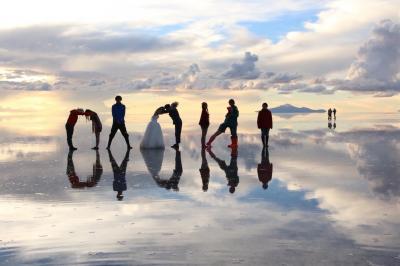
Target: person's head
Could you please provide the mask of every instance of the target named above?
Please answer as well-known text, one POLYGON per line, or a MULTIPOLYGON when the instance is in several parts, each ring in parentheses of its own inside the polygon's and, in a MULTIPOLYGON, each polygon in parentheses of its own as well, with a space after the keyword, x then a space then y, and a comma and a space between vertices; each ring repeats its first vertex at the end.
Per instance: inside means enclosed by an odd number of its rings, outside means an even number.
POLYGON ((229 188, 229 191, 232 195, 235 191, 235 188, 236 187, 232 186, 229 188))
POLYGON ((264 190, 268 189, 268 183, 263 183, 262 187, 263 187, 264 190))
POLYGON ((202 188, 203 192, 207 192, 208 190, 208 183, 204 183, 206 184, 203 184, 202 188))
POLYGON ((202 109, 204 110, 208 110, 208 104, 206 102, 202 102, 202 109))
POLYGON ((265 101, 262 105, 263 110, 264 109, 267 109, 268 107, 268 105, 265 101))
POLYGON ((91 116, 94 112, 89 109, 86 109, 84 113, 84 114, 87 120, 88 119, 89 120, 91 116))
POLYGON ((170 109, 171 105, 169 104, 167 104, 163 107, 167 110, 170 109))
POLYGON ((83 115, 85 113, 84 109, 80 108, 77 108, 76 110, 79 114, 83 115))
POLYGON ((118 103, 122 101, 122 97, 119 95, 118 94, 115 98, 115 101, 118 103))
POLYGON ((228 102, 230 106, 234 106, 235 105, 235 101, 232 99, 231 98, 228 102))
POLYGON ((176 102, 171 103, 171 107, 177 108, 179 104, 179 103, 175 101, 176 102))
POLYGON ((118 191, 117 194, 116 198, 118 199, 116 200, 122 201, 124 197, 122 194, 122 191, 118 191))

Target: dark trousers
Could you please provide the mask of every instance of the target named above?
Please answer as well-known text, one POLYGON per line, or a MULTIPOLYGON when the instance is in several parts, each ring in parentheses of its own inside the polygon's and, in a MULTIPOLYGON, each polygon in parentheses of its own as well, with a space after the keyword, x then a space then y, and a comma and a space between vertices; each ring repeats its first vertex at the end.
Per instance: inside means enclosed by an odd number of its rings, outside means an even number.
POLYGON ((124 138, 128 146, 130 146, 129 141, 129 136, 126 129, 125 123, 121 123, 113 122, 110 134, 109 136, 108 147, 110 146, 113 139, 119 129, 124 138))
POLYGON ((74 131, 74 125, 67 124, 65 125, 67 137, 67 142, 69 147, 73 147, 72 140, 73 135, 74 131))
POLYGON ((182 123, 175 123, 175 132, 176 144, 179 144, 181 141, 181 135, 182 127, 182 123))
POLYGON ((264 145, 268 145, 269 137, 269 133, 270 129, 268 128, 261 128, 261 135, 262 141, 264 145))
POLYGON ((203 147, 205 144, 206 137, 208 130, 208 126, 201 126, 202 135, 201 136, 201 143, 203 147))

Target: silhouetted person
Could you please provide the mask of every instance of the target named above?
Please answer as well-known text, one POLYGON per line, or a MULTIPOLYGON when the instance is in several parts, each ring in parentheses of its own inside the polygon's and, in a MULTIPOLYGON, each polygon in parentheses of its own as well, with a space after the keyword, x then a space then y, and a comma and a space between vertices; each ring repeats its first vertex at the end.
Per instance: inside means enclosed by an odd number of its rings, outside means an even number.
POLYGON ((124 138, 128 149, 132 149, 129 142, 129 136, 126 129, 124 117, 125 117, 125 109, 126 111, 125 105, 121 104, 122 98, 121 96, 116 96, 115 99, 116 103, 112 106, 112 110, 113 122, 108 142, 107 149, 110 149, 111 144, 114 137, 117 131, 120 130, 120 131, 124 138))
POLYGON ((264 147, 268 147, 269 136, 269 132, 273 127, 273 125, 272 114, 270 110, 268 110, 268 104, 263 102, 262 107, 262 108, 258 113, 257 123, 258 127, 261 131, 261 136, 262 142, 264 147))
POLYGON ((202 111, 199 123, 202 132, 201 141, 202 148, 205 147, 205 142, 208 129, 208 128, 210 124, 209 119, 208 104, 205 102, 203 102, 202 105, 202 111))
POLYGON ((87 186, 89 187, 93 187, 97 185, 103 173, 103 168, 100 159, 100 155, 97 149, 96 152, 96 160, 94 164, 93 163, 93 168, 92 175, 88 177, 87 186))
POLYGON ((81 182, 75 171, 75 169, 73 159, 73 154, 74 150, 70 150, 68 154, 67 161, 67 168, 66 173, 70 182, 71 186, 71 188, 83 188, 87 186, 87 182, 81 182))
POLYGON ((178 102, 173 102, 171 105, 167 104, 164 107, 164 111, 161 111, 160 114, 163 114, 168 113, 172 120, 175 127, 175 144, 171 146, 172 147, 170 148, 179 149, 179 145, 181 141, 182 121, 181 119, 178 111, 177 108, 179 104, 178 102))
POLYGON ((333 125, 333 129, 336 129, 336 122, 334 122, 333 125))
POLYGON ((77 109, 71 110, 65 126, 66 130, 67 138, 67 142, 70 150, 77 150, 77 148, 73 146, 72 139, 75 125, 78 119, 78 115, 84 115, 84 110, 79 108, 80 109, 77 109))
POLYGON ((227 107, 228 112, 227 113, 224 121, 219 127, 217 131, 213 134, 209 140, 206 145, 208 149, 211 148, 211 145, 213 141, 214 141, 216 137, 225 132, 226 128, 230 127, 231 137, 231 144, 227 146, 235 150, 238 146, 238 142, 237 129, 238 124, 237 120, 239 116, 239 111, 233 99, 230 99, 228 103, 229 103, 229 107, 227 107))
POLYGON ((328 128, 331 129, 332 129, 332 124, 330 120, 328 123, 328 128))
POLYGON ((166 188, 164 189, 170 190, 171 188, 175 191, 179 191, 179 187, 178 187, 180 180, 181 176, 183 172, 181 157, 181 152, 177 149, 175 149, 175 168, 170 178, 168 179, 161 179, 158 175, 154 175, 152 176, 155 181, 159 187, 166 188))
POLYGON ((123 191, 127 191, 126 178, 126 170, 129 159, 130 148, 126 152, 125 156, 120 166, 117 164, 111 152, 111 150, 108 150, 109 157, 113 172, 114 176, 113 185, 113 190, 117 192, 116 198, 119 200, 123 200, 123 191))
POLYGON ((261 157, 261 162, 257 167, 257 171, 259 180, 262 184, 263 189, 267 189, 268 188, 268 184, 272 178, 273 169, 273 165, 269 160, 269 152, 268 150, 265 146, 262 150, 261 157))
POLYGON ((332 118, 332 110, 330 107, 328 110, 328 120, 331 120, 332 118))
POLYGON ((100 136, 100 134, 102 130, 102 124, 99 117, 97 113, 91 110, 87 109, 86 108, 85 115, 87 120, 91 120, 92 122, 92 131, 95 135, 96 139, 96 145, 91 149, 98 150, 99 146, 100 136))
POLYGON ((202 189, 205 193, 208 189, 208 187, 210 176, 210 168, 209 168, 206 156, 205 150, 203 147, 201 151, 202 162, 201 167, 199 170, 201 176, 202 182, 202 189))
POLYGON ((212 158, 217 162, 219 166, 225 173, 228 182, 229 190, 230 193, 234 193, 237 186, 238 186, 239 182, 238 170, 237 163, 237 150, 233 150, 231 154, 231 158, 230 163, 229 165, 226 164, 224 160, 222 160, 215 156, 215 155, 210 149, 208 150, 212 158))
POLYGON ((336 112, 337 112, 335 108, 333 110, 334 120, 336 120, 336 112))

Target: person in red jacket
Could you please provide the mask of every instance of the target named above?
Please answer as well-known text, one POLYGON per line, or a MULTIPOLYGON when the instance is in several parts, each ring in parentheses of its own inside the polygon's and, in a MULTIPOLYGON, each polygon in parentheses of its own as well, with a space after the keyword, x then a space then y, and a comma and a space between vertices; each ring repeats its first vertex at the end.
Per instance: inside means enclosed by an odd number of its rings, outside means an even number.
POLYGON ((209 119, 208 104, 205 102, 203 102, 202 105, 202 111, 199 123, 200 126, 202 131, 201 142, 203 149, 205 146, 205 141, 209 125, 210 124, 209 119))
POLYGON ((70 150, 77 150, 77 148, 73 146, 72 142, 72 138, 74 130, 74 127, 78 119, 78 115, 83 115, 85 114, 84 110, 79 108, 80 109, 75 109, 70 111, 70 114, 67 121, 65 126, 67 135, 67 142, 70 150))
POLYGON ((259 129, 261 129, 261 136, 262 142, 264 147, 268 147, 269 136, 269 132, 273 127, 272 114, 270 110, 268 110, 268 106, 267 102, 262 104, 262 109, 258 112, 258 116, 257 123, 259 129))

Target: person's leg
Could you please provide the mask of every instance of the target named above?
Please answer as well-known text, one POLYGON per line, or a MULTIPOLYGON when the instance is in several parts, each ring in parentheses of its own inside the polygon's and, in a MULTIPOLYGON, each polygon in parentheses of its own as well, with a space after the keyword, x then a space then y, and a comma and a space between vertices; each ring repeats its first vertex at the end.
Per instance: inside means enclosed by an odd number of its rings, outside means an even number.
POLYGON ((261 128, 261 138, 264 148, 266 145, 266 128, 261 128))
POLYGON ((94 149, 98 149, 99 145, 100 137, 100 132, 96 131, 95 132, 96 143, 95 147, 92 148, 94 149))
POLYGON ((202 132, 201 141, 202 147, 206 146, 205 145, 205 141, 208 129, 208 127, 201 127, 202 132))
POLYGON ((231 144, 227 146, 230 148, 237 148, 238 144, 237 129, 237 125, 233 125, 228 128, 230 128, 231 136, 231 144))
POLYGON ((127 132, 126 127, 124 122, 123 124, 121 124, 119 125, 119 129, 121 132, 126 142, 126 144, 128 149, 132 149, 132 148, 129 141, 129 134, 127 132))
POLYGON ((175 127, 175 132, 176 144, 178 144, 179 145, 181 141, 181 135, 182 127, 182 123, 178 123, 180 124, 176 124, 175 127))
POLYGON ((72 141, 73 134, 74 130, 74 126, 66 124, 66 128, 67 138, 67 142, 70 149, 74 149, 74 147, 72 141))
POLYGON ((216 137, 225 132, 226 129, 228 125, 224 123, 222 123, 219 127, 217 131, 211 136, 206 145, 206 146, 211 147, 211 143, 215 140, 216 137))
POLYGON ((266 135, 265 139, 266 145, 266 147, 268 147, 269 139, 269 133, 270 129, 268 127, 266 130, 265 136, 266 135))
POLYGON ((107 148, 108 149, 110 148, 112 141, 118 129, 118 125, 117 123, 113 123, 112 126, 111 131, 109 137, 107 148))

